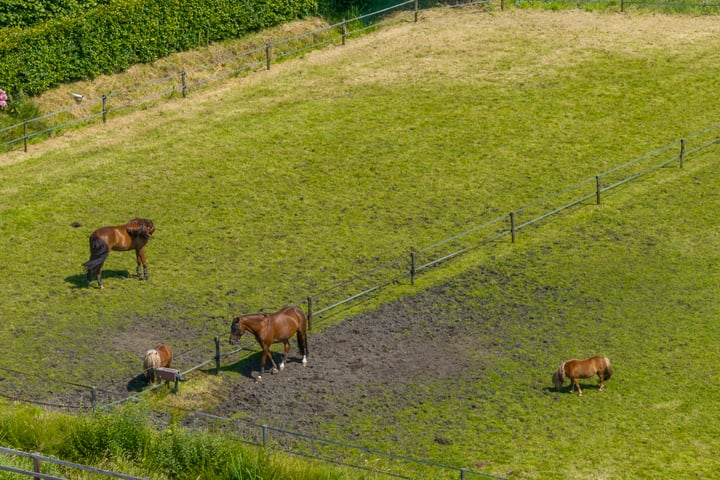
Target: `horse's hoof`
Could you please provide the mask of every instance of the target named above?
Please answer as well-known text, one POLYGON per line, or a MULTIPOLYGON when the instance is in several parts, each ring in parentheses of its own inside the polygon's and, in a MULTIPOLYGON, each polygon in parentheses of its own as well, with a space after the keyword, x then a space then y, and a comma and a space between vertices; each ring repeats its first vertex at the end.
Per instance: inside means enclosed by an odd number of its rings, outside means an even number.
POLYGON ((277 368, 273 367, 272 371, 271 369, 271 374, 273 374, 273 375, 278 373, 279 372, 277 368))
POLYGON ((307 361, 306 357, 303 357, 302 361, 302 365, 303 367, 307 366, 307 361))
POLYGON ((279 367, 280 370, 283 371, 285 367, 285 363, 281 363, 279 367))

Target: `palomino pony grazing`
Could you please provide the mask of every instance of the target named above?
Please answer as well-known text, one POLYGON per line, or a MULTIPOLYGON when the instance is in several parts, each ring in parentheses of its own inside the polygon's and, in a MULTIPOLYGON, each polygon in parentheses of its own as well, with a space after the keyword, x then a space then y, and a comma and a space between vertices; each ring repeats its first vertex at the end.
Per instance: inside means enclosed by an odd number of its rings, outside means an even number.
POLYGON ((102 282, 102 267, 111 250, 120 251, 136 250, 137 274, 148 280, 149 278, 145 254, 145 246, 155 230, 152 220, 136 218, 123 225, 98 228, 92 233, 89 239, 91 258, 83 264, 87 269, 87 281, 90 286, 94 274, 100 288, 104 288, 102 282), (141 274, 141 265, 143 269, 143 274, 141 274))
POLYGON ((156 384, 157 379, 155 373, 155 369, 162 367, 170 368, 172 365, 172 360, 173 356, 171 348, 167 345, 163 344, 159 344, 153 349, 151 349, 146 352, 143 364, 143 370, 148 384, 149 383, 156 384))
POLYGON ((284 346, 284 355, 279 367, 280 371, 284 369, 290 347, 289 339, 297 333, 298 346, 302 357, 302 365, 306 367, 308 350, 307 345, 307 320, 302 309, 296 306, 292 306, 270 314, 253 314, 234 318, 231 323, 230 344, 235 345, 246 331, 250 331, 255 337, 263 350, 260 366, 260 374, 256 380, 261 380, 266 359, 269 358, 273 366, 272 374, 279 370, 270 351, 271 344, 283 342, 284 346))
POLYGON ((570 391, 572 393, 577 386, 579 396, 583 395, 578 380, 580 378, 590 378, 597 374, 599 381, 599 390, 603 391, 605 387, 604 381, 611 378, 613 371, 610 361, 607 357, 598 356, 594 356, 584 360, 574 359, 563 362, 557 370, 552 374, 552 381, 558 391, 563 384, 567 376, 571 380, 570 391))

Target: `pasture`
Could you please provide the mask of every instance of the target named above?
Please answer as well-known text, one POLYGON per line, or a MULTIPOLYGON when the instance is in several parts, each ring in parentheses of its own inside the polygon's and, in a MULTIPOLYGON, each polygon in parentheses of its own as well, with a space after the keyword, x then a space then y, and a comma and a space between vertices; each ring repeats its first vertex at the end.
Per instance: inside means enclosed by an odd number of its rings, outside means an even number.
MULTIPOLYGON (((26 154, 15 152, 0 157, 1 365, 28 374, 3 378, 0 387, 39 399, 64 400, 61 382, 77 382, 122 392, 139 372, 143 352, 161 342, 172 344, 179 368, 216 334, 226 340, 232 316, 280 308, 418 246, 436 242, 717 122, 716 88, 720 70, 720 27, 716 18, 607 13, 518 11, 492 12, 465 10, 424 12, 420 22, 400 24, 249 76, 231 79, 193 95, 50 140, 26 154), (88 236, 98 226, 122 224, 134 217, 151 218, 157 229, 146 249, 151 281, 137 279, 133 253, 111 252, 102 273, 106 289, 87 288, 81 264, 89 259, 88 236)), ((290 364, 282 374, 254 384, 244 363, 228 366, 217 379, 193 375, 182 388, 195 408, 291 427, 310 429, 309 433, 512 478, 710 478, 718 468, 717 376, 711 367, 718 356, 719 216, 717 147, 695 155, 682 170, 669 167, 612 193, 601 206, 585 205, 521 234, 518 242, 492 244, 421 276, 415 286, 396 285, 342 313, 321 319, 308 334, 309 367, 290 364), (603 393, 593 381, 581 381, 584 397, 552 390, 551 374, 564 359, 594 355, 610 356, 616 370, 603 393), (294 410, 267 409, 277 399, 293 399, 294 410)))

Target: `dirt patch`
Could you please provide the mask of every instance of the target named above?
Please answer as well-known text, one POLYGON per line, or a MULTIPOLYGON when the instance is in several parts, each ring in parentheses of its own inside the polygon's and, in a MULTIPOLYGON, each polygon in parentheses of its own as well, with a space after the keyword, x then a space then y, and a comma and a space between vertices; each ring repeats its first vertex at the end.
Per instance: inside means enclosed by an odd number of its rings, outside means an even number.
MULTIPOLYGON (((386 398, 401 399, 411 397, 418 402, 429 400, 418 397, 417 386, 444 378, 471 375, 475 378, 483 372, 484 366, 467 353, 478 350, 480 339, 472 334, 473 325, 485 324, 476 316, 447 314, 458 307, 457 299, 447 295, 446 287, 438 287, 416 296, 408 297, 352 318, 318 333, 310 333, 308 337, 309 348, 308 365, 302 368, 297 343, 293 341, 289 363, 284 371, 275 375, 266 372, 261 381, 255 381, 260 359, 259 353, 232 365, 222 373, 227 388, 224 398, 213 411, 219 415, 231 417, 241 416, 255 423, 279 427, 293 431, 318 433, 327 422, 342 423, 342 419, 356 412, 361 414, 376 405, 373 396, 380 395, 386 398)), ((242 344, 257 349, 253 338, 244 338, 242 344)))

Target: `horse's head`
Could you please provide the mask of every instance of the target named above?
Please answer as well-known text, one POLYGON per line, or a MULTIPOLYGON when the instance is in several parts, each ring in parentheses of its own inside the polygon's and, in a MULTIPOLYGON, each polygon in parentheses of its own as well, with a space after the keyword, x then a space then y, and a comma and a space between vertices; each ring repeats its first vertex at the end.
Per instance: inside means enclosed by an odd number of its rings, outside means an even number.
POLYGON ((556 390, 560 390, 565 380, 564 365, 563 363, 553 374, 552 377, 552 381, 556 389, 556 390))
POLYGON ((232 321, 231 325, 231 329, 229 341, 230 344, 233 345, 237 344, 242 336, 245 332, 245 327, 242 323, 240 317, 235 317, 232 321))
POLYGON ((127 233, 133 236, 137 236, 149 239, 155 231, 155 227, 153 221, 148 219, 136 218, 127 223, 127 233))

